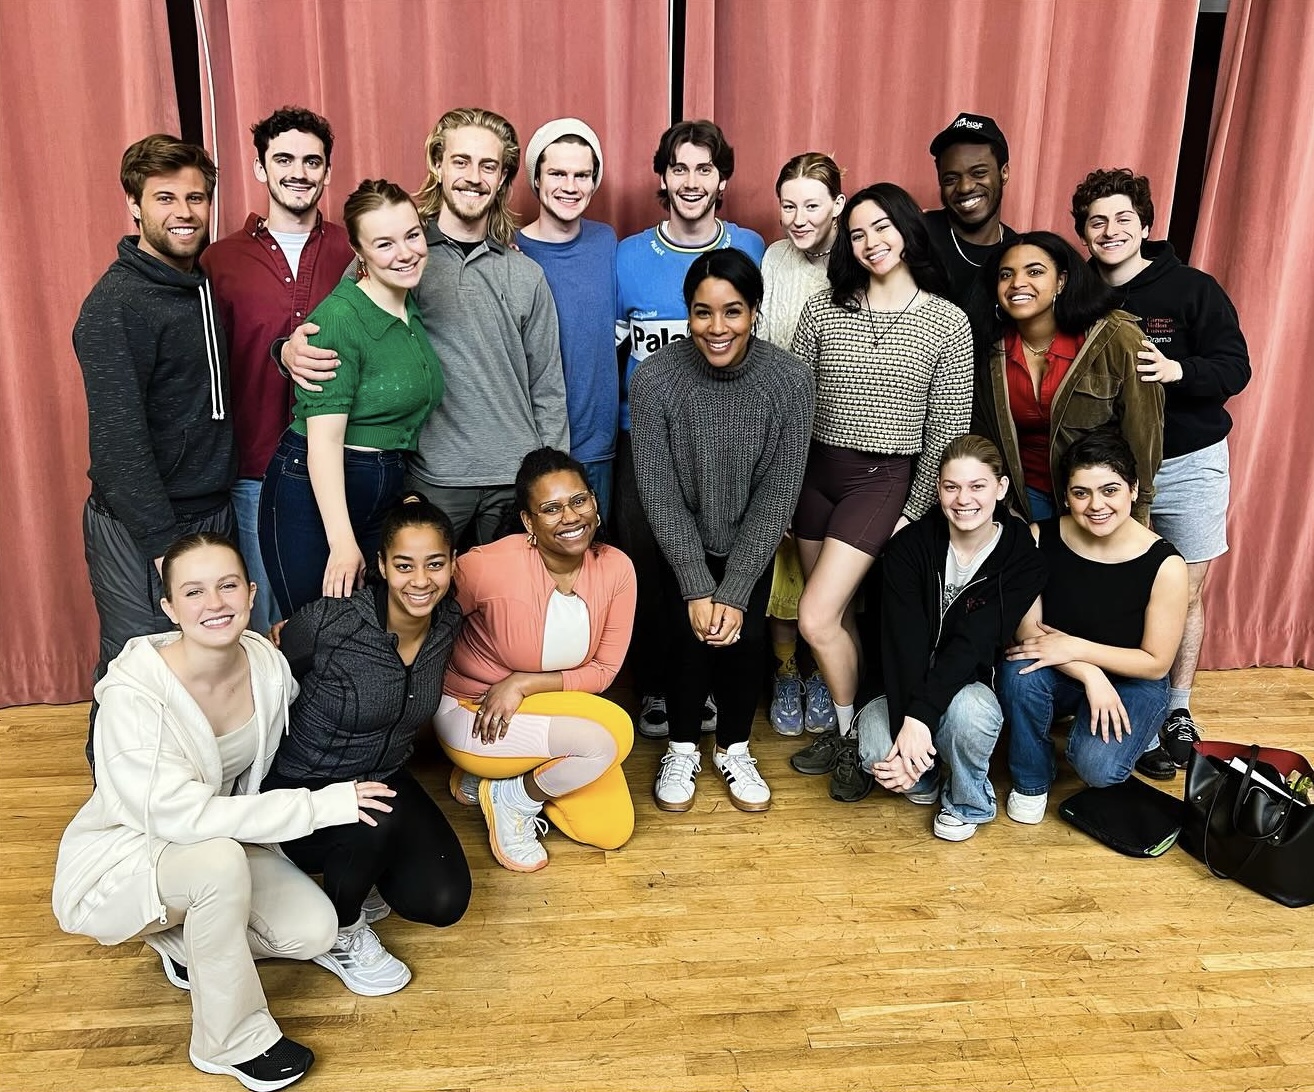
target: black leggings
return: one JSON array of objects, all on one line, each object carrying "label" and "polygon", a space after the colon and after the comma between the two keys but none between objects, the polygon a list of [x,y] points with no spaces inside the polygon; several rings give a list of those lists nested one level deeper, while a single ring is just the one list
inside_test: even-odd
[{"label": "black leggings", "polygon": [[[664,692],[666,686],[664,668],[670,662],[672,633],[662,573],[666,566],[638,494],[630,434],[621,431],[618,440],[613,499],[614,541],[631,560],[635,568],[637,596],[635,622],[626,660],[630,669],[636,697],[655,696]],[[681,627],[688,630],[687,617]]]},{"label": "black leggings", "polygon": [[[402,769],[382,779],[397,795],[385,800],[394,809],[388,813],[370,811],[378,826],[358,823],[322,828],[305,837],[281,844],[284,852],[304,872],[323,875],[323,889],[335,906],[340,928],[355,924],[371,887],[377,886],[384,899],[404,919],[437,926],[450,926],[462,918],[471,898],[471,875],[460,841],[436,803],[408,771]],[[321,788],[332,781],[299,781],[270,774],[263,783],[262,789],[297,787]]]},{"label": "black leggings", "polygon": [[[744,616],[740,640],[726,647],[709,646],[694,636],[688,615],[688,605],[681,595],[674,573],[663,563],[663,587],[674,649],[666,661],[667,675],[666,690],[671,742],[696,743],[700,737],[703,705],[708,694],[714,695],[717,707],[716,745],[723,747],[748,740],[763,683],[766,634],[766,610],[773,572],[769,564],[754,586]],[[706,555],[706,563],[715,581],[722,580],[727,559]]]}]

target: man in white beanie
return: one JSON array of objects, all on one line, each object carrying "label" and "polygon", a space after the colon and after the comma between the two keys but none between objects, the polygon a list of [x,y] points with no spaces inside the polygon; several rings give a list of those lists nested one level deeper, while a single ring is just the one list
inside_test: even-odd
[{"label": "man in white beanie", "polygon": [[526,175],[539,200],[539,217],[516,234],[520,250],[542,267],[557,307],[572,455],[584,464],[603,519],[610,515],[613,466],[620,402],[614,331],[616,313],[615,264],[617,238],[612,226],[583,217],[602,178],[603,160],[600,142],[592,127],[576,118],[559,118],[543,124],[529,140],[526,153]]}]

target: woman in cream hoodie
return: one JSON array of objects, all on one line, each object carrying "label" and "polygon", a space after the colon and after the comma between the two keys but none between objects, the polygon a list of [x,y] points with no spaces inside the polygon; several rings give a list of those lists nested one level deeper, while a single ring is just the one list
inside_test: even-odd
[{"label": "woman in cream hoodie", "polygon": [[298,838],[322,827],[372,821],[370,810],[387,811],[391,790],[379,783],[339,783],[320,790],[288,789],[259,794],[260,782],[278,746],[296,686],[285,660],[265,639],[245,630],[255,592],[237,550],[224,537],[203,532],[179,539],[163,558],[164,609],[182,631],[132,639],[94,690],[100,707],[94,733],[97,787],[62,836],[52,899],[60,927],[109,945],[140,937],[161,955],[169,981],[192,992],[193,1022],[189,1059],[202,1072],[232,1074],[247,1088],[271,1092],[302,1077],[314,1059],[310,1050],[284,1037],[268,1011],[253,958],[311,959],[329,949],[338,929],[331,902],[308,877],[267,844]]}]

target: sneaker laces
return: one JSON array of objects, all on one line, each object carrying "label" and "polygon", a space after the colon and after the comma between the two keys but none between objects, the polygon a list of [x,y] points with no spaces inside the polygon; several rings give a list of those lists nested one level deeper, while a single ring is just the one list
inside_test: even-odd
[{"label": "sneaker laces", "polygon": [[348,957],[356,965],[362,968],[374,966],[386,959],[388,954],[377,935],[369,925],[364,925],[353,932],[345,935],[336,947]]},{"label": "sneaker laces", "polygon": [[1163,734],[1178,741],[1189,745],[1200,741],[1201,737],[1197,726],[1188,712],[1171,716],[1165,725]]},{"label": "sneaker laces", "polygon": [[860,764],[856,737],[841,737],[841,746],[837,755],[836,775],[841,778],[852,777],[863,771]]},{"label": "sneaker laces", "polygon": [[512,813],[513,819],[510,829],[501,840],[508,851],[513,855],[519,856],[525,850],[535,845],[549,831],[549,825],[546,820],[542,819],[538,811],[528,812],[509,805],[506,809]]},{"label": "sneaker laces", "polygon": [[801,711],[801,693],[800,680],[795,676],[777,676],[775,681],[774,700],[782,713],[789,715]]},{"label": "sneaker laces", "polygon": [[659,785],[675,783],[682,786],[692,780],[701,767],[700,756],[696,750],[687,753],[668,750],[661,760],[658,778]]},{"label": "sneaker laces", "polygon": [[756,769],[757,759],[747,752],[741,753],[726,753],[718,756],[721,770],[723,775],[741,785],[755,785],[766,789],[766,783]]}]

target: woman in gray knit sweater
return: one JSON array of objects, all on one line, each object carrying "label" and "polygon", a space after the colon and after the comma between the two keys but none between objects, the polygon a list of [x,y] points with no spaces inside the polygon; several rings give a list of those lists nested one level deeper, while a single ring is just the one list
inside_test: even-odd
[{"label": "woman in gray knit sweater", "polygon": [[730,247],[697,256],[683,284],[691,334],[648,357],[634,372],[630,392],[636,477],[642,503],[664,556],[665,595],[676,617],[672,632],[682,633],[666,670],[670,740],[654,791],[660,809],[683,813],[693,804],[703,701],[709,691],[715,696],[719,714],[713,762],[728,784],[732,803],[743,811],[766,811],[771,794],[747,748],[760,685],[771,560],[793,513],[803,476],[814,402],[812,377],[797,358],[752,335],[763,292],[762,276],[748,255]]}]

